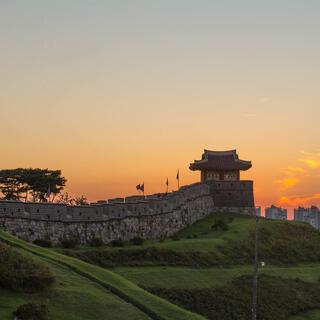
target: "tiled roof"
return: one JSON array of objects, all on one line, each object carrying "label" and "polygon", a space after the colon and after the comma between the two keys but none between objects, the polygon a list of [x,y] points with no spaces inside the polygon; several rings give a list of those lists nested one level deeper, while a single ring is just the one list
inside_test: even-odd
[{"label": "tiled roof", "polygon": [[194,171],[195,170],[249,170],[252,166],[251,161],[240,160],[235,150],[225,151],[216,151],[204,150],[201,160],[195,160],[194,163],[191,163],[189,168]]}]

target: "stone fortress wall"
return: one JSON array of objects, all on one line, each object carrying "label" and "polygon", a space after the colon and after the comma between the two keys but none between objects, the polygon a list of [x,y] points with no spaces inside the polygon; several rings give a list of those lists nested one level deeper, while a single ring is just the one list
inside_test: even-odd
[{"label": "stone fortress wall", "polygon": [[[0,228],[28,241],[33,241],[37,239],[48,239],[57,245],[62,239],[75,238],[83,244],[88,243],[95,238],[99,238],[105,243],[118,239],[126,241],[136,237],[141,237],[146,239],[159,238],[169,236],[213,212],[231,212],[249,214],[254,214],[254,205],[251,199],[234,201],[235,195],[246,198],[246,181],[244,184],[237,186],[224,183],[215,186],[204,183],[198,183],[182,187],[178,191],[166,194],[159,194],[112,199],[85,206],[71,206],[54,203],[37,203],[13,201],[0,201]],[[219,205],[215,207],[215,200]],[[233,182],[237,184],[241,182]]]}]

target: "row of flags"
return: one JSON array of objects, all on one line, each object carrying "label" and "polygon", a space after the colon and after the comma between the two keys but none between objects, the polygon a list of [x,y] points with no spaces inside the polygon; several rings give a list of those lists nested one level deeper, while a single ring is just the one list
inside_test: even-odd
[{"label": "row of flags", "polygon": [[[136,187],[137,190],[142,192],[144,194],[145,187],[144,182],[142,184],[138,184]],[[179,168],[177,171],[176,178],[178,185],[178,190],[180,187],[180,175]],[[166,182],[166,187],[168,193],[169,182],[169,179],[167,177]]]}]

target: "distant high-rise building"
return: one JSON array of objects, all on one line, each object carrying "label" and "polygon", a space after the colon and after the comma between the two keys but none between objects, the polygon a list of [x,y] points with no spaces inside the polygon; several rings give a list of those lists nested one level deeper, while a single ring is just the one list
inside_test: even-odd
[{"label": "distant high-rise building", "polygon": [[287,209],[283,209],[279,207],[273,205],[269,208],[266,208],[265,211],[265,217],[269,219],[286,220],[287,220]]},{"label": "distant high-rise building", "polygon": [[294,220],[297,221],[306,222],[310,224],[315,228],[320,230],[320,211],[316,206],[312,206],[309,208],[300,207],[295,209],[294,210]]},{"label": "distant high-rise building", "polygon": [[261,217],[261,207],[256,207],[255,209],[256,213],[256,217],[257,216]]}]

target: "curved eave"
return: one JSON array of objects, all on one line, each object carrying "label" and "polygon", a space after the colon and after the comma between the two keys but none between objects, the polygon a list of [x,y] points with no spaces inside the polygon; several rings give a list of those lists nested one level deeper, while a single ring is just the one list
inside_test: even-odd
[{"label": "curved eave", "polygon": [[199,162],[192,163],[190,164],[189,169],[193,171],[200,170],[239,170],[244,171],[249,170],[252,166],[253,165],[249,162],[245,163],[243,161],[240,163],[234,163],[234,165],[230,166],[225,166],[223,165],[219,166],[215,166],[207,162],[203,162],[197,163]]}]

